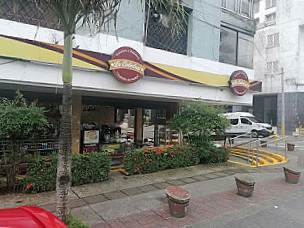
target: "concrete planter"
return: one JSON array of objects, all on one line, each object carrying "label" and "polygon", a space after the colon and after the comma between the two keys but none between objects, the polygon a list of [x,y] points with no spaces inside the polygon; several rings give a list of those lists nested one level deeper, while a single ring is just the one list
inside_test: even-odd
[{"label": "concrete planter", "polygon": [[295,144],[287,143],[287,147],[288,151],[294,151]]},{"label": "concrete planter", "polygon": [[287,183],[296,184],[298,183],[300,176],[301,172],[298,169],[294,168],[288,168],[284,166],[283,167],[285,176],[285,180]]},{"label": "concrete planter", "polygon": [[168,204],[170,212],[171,215],[177,218],[182,218],[186,216],[187,208],[189,204],[190,198],[190,193],[186,190],[180,187],[174,186],[170,186],[166,188],[166,194],[168,202]]},{"label": "concrete planter", "polygon": [[238,194],[245,197],[251,197],[254,189],[255,181],[251,176],[244,174],[237,174],[233,177],[235,177],[235,179],[238,191]]}]

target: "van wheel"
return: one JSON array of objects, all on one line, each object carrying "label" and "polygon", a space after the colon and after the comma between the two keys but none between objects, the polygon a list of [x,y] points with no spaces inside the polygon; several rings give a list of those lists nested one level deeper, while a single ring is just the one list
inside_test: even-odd
[{"label": "van wheel", "polygon": [[258,132],[254,130],[251,132],[251,137],[256,138],[258,137]]}]

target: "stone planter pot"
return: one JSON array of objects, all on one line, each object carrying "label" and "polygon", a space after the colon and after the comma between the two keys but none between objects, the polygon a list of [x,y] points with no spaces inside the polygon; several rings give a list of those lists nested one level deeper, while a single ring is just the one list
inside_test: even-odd
[{"label": "stone planter pot", "polygon": [[298,183],[300,176],[301,172],[298,169],[294,168],[288,168],[284,166],[283,167],[285,176],[285,180],[287,183],[296,184]]},{"label": "stone planter pot", "polygon": [[182,218],[186,216],[187,208],[189,204],[190,198],[190,193],[186,190],[180,187],[174,186],[170,186],[166,188],[166,194],[168,202],[170,214],[175,217],[178,218]]},{"label": "stone planter pot", "polygon": [[253,190],[254,190],[255,180],[250,176],[246,174],[237,174],[233,177],[235,177],[235,179],[238,191],[238,194],[245,197],[249,197],[252,196]]},{"label": "stone planter pot", "polygon": [[294,151],[295,144],[287,143],[287,147],[288,151]]}]

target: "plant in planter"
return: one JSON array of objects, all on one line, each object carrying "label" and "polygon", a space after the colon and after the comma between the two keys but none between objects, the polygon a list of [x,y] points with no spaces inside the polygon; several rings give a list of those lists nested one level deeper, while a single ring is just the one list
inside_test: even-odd
[{"label": "plant in planter", "polygon": [[218,114],[223,113],[223,110],[210,105],[205,104],[197,101],[198,102],[193,102],[180,106],[180,113],[174,116],[170,123],[170,128],[177,130],[182,132],[186,139],[188,145],[192,146],[196,151],[198,156],[201,160],[202,163],[213,148],[213,144],[211,136],[213,134],[220,135],[224,133],[225,128],[229,126],[230,124],[228,119]]}]

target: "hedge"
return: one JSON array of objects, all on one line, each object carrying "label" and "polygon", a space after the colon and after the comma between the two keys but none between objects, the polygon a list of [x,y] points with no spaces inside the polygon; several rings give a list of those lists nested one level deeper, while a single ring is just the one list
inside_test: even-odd
[{"label": "hedge", "polygon": [[[80,185],[88,183],[100,182],[108,179],[110,170],[110,165],[111,159],[107,153],[87,153],[89,154],[72,155],[72,186]],[[34,193],[53,190],[56,188],[56,179],[58,155],[51,155],[47,157],[38,157],[33,159],[28,165],[26,176],[24,182],[24,191],[28,193]]]},{"label": "hedge", "polygon": [[204,154],[203,152],[200,158],[200,163],[205,164],[212,163],[216,163],[227,162],[227,161],[229,158],[230,150],[229,148],[221,147],[209,146],[209,147],[205,149]]},{"label": "hedge", "polygon": [[157,172],[158,171],[168,169],[174,169],[174,168],[190,166],[197,164],[197,156],[193,148],[186,146],[167,146],[165,147],[151,147],[143,148],[131,151],[126,153],[123,164],[127,172],[131,174],[136,174]]}]

